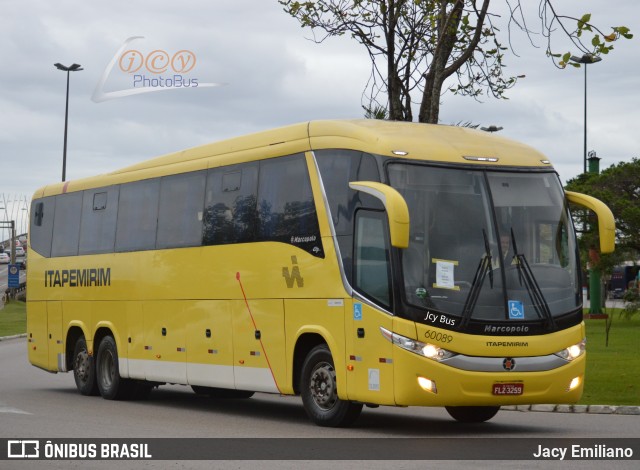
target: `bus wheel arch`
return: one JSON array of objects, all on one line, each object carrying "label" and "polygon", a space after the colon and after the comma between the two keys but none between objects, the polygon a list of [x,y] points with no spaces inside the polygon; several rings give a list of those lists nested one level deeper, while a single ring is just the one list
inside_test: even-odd
[{"label": "bus wheel arch", "polygon": [[65,362],[66,370],[70,371],[74,369],[74,353],[78,339],[85,336],[83,329],[79,326],[75,325],[70,327],[66,334],[65,347]]},{"label": "bus wheel arch", "polygon": [[303,364],[311,350],[317,346],[322,344],[326,345],[327,344],[324,338],[319,333],[304,333],[297,339],[293,359],[293,389],[296,394],[300,394],[300,384]]},{"label": "bus wheel arch", "polygon": [[[103,326],[101,326],[95,331],[93,340],[94,348],[94,355],[97,356],[98,349],[100,344],[105,337],[110,336],[115,340],[116,339],[114,334],[110,328]],[[116,343],[117,346],[117,340]]]},{"label": "bus wheel arch", "polygon": [[338,396],[335,366],[331,353],[325,342],[314,347],[307,355],[302,366],[300,381],[300,391],[305,411],[311,420],[318,425],[333,427],[346,427],[351,425],[358,417],[362,409],[363,404],[342,400]]}]

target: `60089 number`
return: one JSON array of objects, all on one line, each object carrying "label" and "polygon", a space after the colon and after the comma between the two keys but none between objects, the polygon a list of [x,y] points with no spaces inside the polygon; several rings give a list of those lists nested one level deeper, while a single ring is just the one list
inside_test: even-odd
[{"label": "60089 number", "polygon": [[448,334],[436,331],[430,330],[426,330],[424,334],[425,338],[446,343],[451,343],[453,340],[453,336]]}]

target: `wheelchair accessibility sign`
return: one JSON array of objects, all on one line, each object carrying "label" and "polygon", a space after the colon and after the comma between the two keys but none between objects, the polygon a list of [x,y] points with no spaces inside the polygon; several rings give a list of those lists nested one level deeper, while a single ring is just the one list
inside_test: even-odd
[{"label": "wheelchair accessibility sign", "polygon": [[509,319],[524,319],[524,307],[522,302],[518,301],[508,301]]},{"label": "wheelchair accessibility sign", "polygon": [[361,321],[362,319],[362,304],[358,303],[354,303],[353,306],[353,319],[357,321]]}]

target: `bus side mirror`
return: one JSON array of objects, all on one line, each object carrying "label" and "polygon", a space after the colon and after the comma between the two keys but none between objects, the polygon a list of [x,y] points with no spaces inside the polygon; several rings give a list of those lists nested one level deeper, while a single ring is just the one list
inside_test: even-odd
[{"label": "bus side mirror", "polygon": [[360,181],[348,183],[351,189],[364,192],[380,200],[386,209],[390,231],[390,241],[392,246],[399,248],[407,248],[409,243],[409,232],[410,222],[408,208],[406,202],[400,193],[390,186],[378,182]]},{"label": "bus side mirror", "polygon": [[598,221],[598,227],[600,243],[600,253],[612,253],[615,248],[615,219],[610,209],[601,201],[593,197],[584,194],[568,191],[566,191],[566,196],[568,201],[575,204],[593,211],[597,215]]}]

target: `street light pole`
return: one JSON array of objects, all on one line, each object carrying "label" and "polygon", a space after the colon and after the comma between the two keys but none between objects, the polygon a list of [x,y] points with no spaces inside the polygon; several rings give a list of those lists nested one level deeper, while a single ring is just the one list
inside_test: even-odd
[{"label": "street light pole", "polygon": [[[603,59],[592,54],[585,54],[581,57],[571,56],[570,60],[575,63],[584,64],[584,145],[583,168],[583,173],[587,174],[587,159],[588,155],[587,146],[587,65],[599,62]],[[590,314],[600,315],[602,313],[601,282],[601,274],[597,266],[589,268]],[[594,151],[593,158],[597,158]]]},{"label": "street light pole", "polygon": [[596,63],[602,60],[600,57],[595,56],[592,54],[587,53],[580,57],[575,56],[571,56],[570,60],[575,63],[584,64],[584,142],[583,165],[583,173],[587,173],[587,65],[590,64]]},{"label": "street light pole", "polygon": [[[4,193],[2,193],[2,206],[0,206],[0,210],[4,210],[4,220],[8,221],[9,220],[7,208],[8,204],[7,203],[6,198]],[[0,237],[4,239],[5,229],[3,225],[2,232],[2,237]]]},{"label": "street light pole", "polygon": [[75,63],[68,67],[63,65],[59,63],[53,65],[58,69],[67,72],[66,95],[65,117],[64,138],[63,155],[62,178],[62,182],[66,181],[66,163],[67,141],[68,118],[69,96],[69,73],[73,71],[79,71],[83,70],[80,65]]}]

